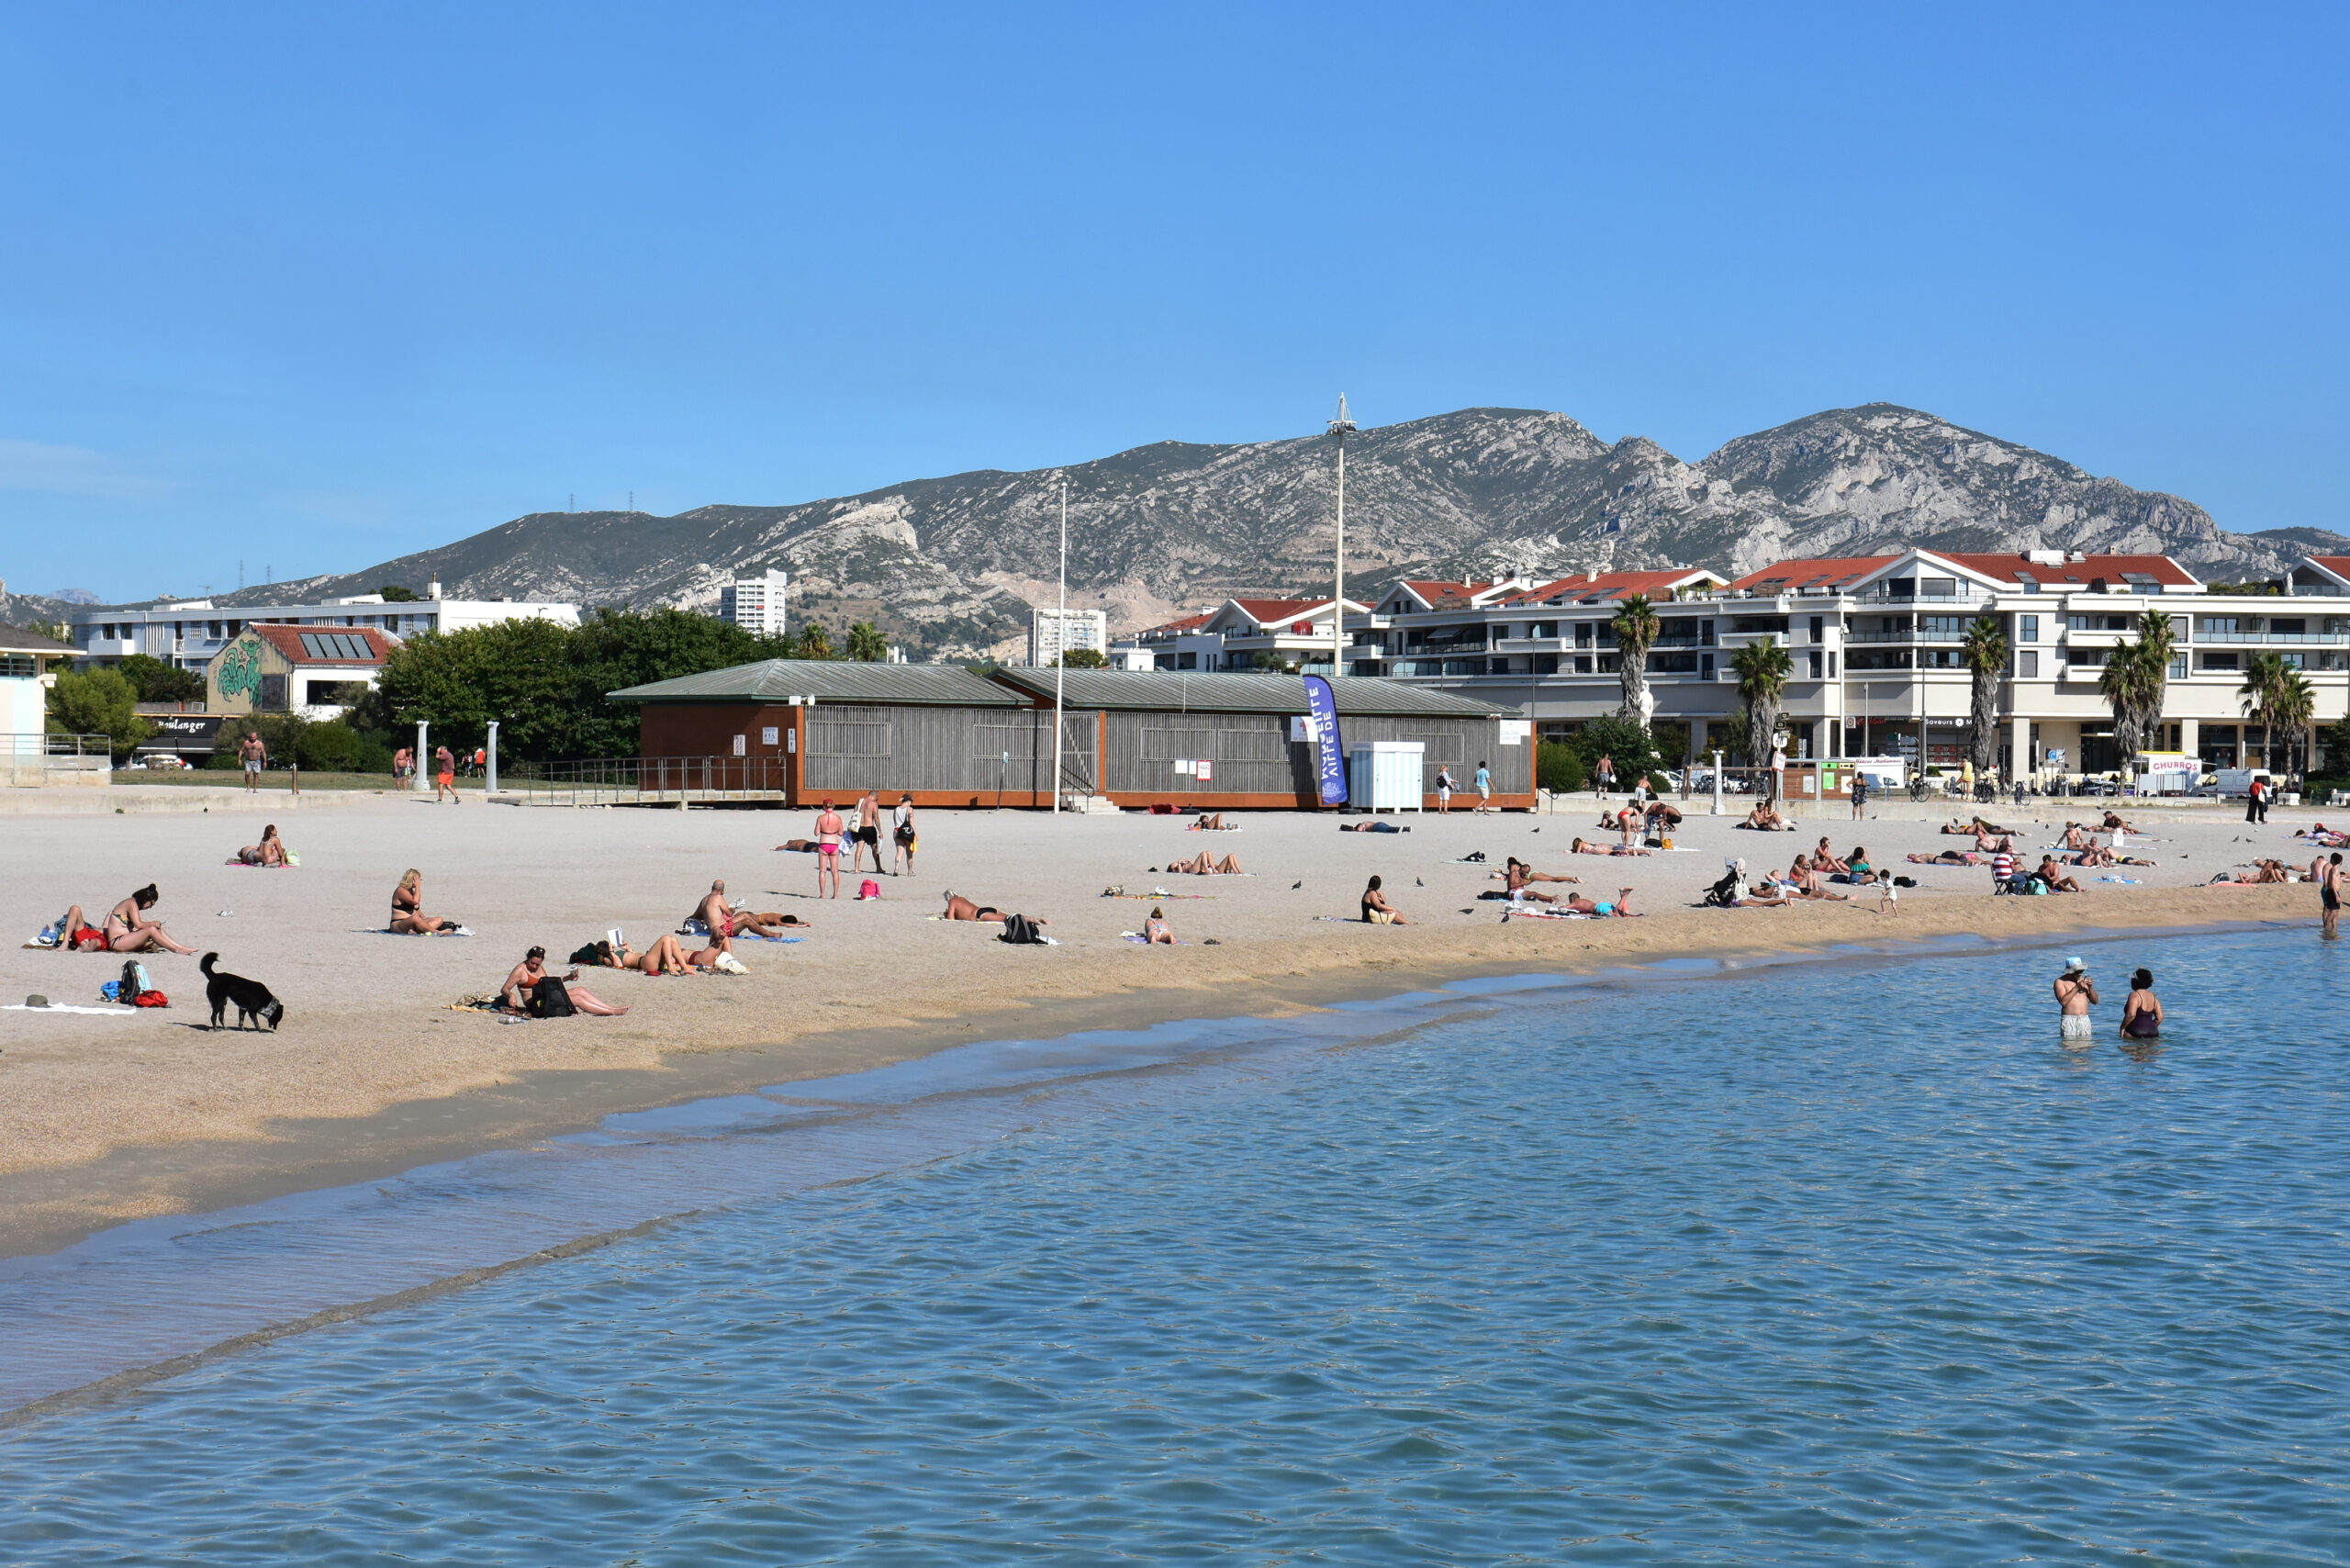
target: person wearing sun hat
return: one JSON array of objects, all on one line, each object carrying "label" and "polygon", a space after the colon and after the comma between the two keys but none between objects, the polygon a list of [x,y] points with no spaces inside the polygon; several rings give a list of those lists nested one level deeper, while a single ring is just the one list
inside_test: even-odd
[{"label": "person wearing sun hat", "polygon": [[2053,992],[2060,1008],[2060,1025],[2063,1037],[2067,1041],[2089,1039],[2093,1034],[2089,1008],[2099,1001],[2094,983],[2087,975],[2085,960],[2076,955],[2065,958],[2064,969],[2053,984]]}]

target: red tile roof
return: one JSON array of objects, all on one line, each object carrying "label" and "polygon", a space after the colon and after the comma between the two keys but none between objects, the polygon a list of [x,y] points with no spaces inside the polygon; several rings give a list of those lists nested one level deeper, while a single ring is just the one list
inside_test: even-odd
[{"label": "red tile roof", "polygon": [[1660,570],[1600,572],[1595,578],[1587,574],[1574,574],[1500,599],[1504,605],[1542,604],[1555,599],[1570,601],[1617,599],[1638,594],[1663,593],[1702,574],[1695,568],[1672,568]]},{"label": "red tile roof", "polygon": [[[376,629],[348,626],[312,626],[274,623],[251,623],[247,629],[268,641],[295,664],[302,666],[341,666],[367,667],[383,664],[393,644]],[[366,657],[354,658],[337,646],[334,642],[316,643],[320,638],[350,639],[366,647]],[[312,639],[317,651],[305,645],[305,637]]]},{"label": "red tile roof", "polygon": [[2055,565],[2035,564],[2020,554],[1979,554],[1934,552],[1935,555],[1972,571],[2007,582],[2032,581],[2043,585],[2086,585],[2100,577],[2113,582],[2131,575],[2145,577],[2168,587],[2197,587],[2199,581],[2166,555],[2126,554],[2092,554],[2080,561]]},{"label": "red tile roof", "polygon": [[2313,563],[2340,577],[2350,579],[2350,556],[2313,556],[2310,558]]},{"label": "red tile roof", "polygon": [[1760,589],[1765,583],[1774,585],[1773,592],[1807,588],[1822,589],[1845,585],[1899,558],[1892,554],[1870,556],[1791,560],[1774,564],[1729,584],[1730,589]]},{"label": "red tile roof", "polygon": [[1327,605],[1330,601],[1315,599],[1237,599],[1232,600],[1261,625],[1297,620],[1307,611]]},{"label": "red tile roof", "polygon": [[1196,630],[1212,620],[1215,612],[1212,610],[1176,620],[1158,626],[1147,628],[1135,634],[1143,637],[1164,635],[1174,635]]},{"label": "red tile roof", "polygon": [[1410,588],[1433,608],[1454,602],[1463,602],[1494,587],[1492,580],[1480,580],[1466,584],[1447,580],[1404,579],[1401,586]]}]

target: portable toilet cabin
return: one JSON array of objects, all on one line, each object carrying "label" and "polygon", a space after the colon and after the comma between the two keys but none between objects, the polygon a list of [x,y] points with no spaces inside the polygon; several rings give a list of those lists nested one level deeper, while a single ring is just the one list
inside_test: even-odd
[{"label": "portable toilet cabin", "polygon": [[1349,749],[1348,796],[1351,806],[1370,811],[1424,811],[1425,742],[1389,740],[1357,744]]}]

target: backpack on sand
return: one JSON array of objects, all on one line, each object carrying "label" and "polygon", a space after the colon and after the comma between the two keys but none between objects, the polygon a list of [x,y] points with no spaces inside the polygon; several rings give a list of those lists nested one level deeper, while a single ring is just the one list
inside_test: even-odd
[{"label": "backpack on sand", "polygon": [[1007,916],[1004,923],[1005,928],[999,940],[1014,945],[1046,945],[1046,940],[1034,922],[1024,914],[1013,913]]},{"label": "backpack on sand", "polygon": [[548,975],[534,985],[529,1007],[532,1015],[540,1019],[575,1016],[576,1011],[564,980]]}]

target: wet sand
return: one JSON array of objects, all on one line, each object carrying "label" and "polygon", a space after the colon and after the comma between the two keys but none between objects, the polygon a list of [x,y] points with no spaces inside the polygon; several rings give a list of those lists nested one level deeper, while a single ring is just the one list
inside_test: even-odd
[{"label": "wet sand", "polygon": [[[2307,865],[2290,833],[2318,812],[2280,812],[2260,829],[2214,812],[2129,811],[2154,837],[2140,888],[2088,881],[2082,896],[1992,899],[1987,869],[1911,866],[1897,917],[1879,916],[1875,900],[1730,912],[1690,908],[1731,853],[1779,868],[1827,829],[1839,854],[1864,843],[1879,863],[1953,845],[1930,821],[1825,822],[1771,836],[1693,813],[1670,855],[1613,859],[1565,853],[1595,814],[1411,817],[1409,835],[1343,834],[1324,816],[1251,814],[1236,834],[1186,832],[1183,818],[929,812],[915,875],[880,878],[878,902],[815,900],[813,857],[773,849],[809,830],[801,812],[530,809],[469,799],[455,808],[385,795],[284,816],[279,825],[305,865],[280,872],[222,864],[259,833],[257,817],[145,812],[8,817],[0,842],[18,942],[77,901],[95,917],[136,885],[159,882],[159,915],[179,938],[272,986],[289,1010],[279,1034],[212,1032],[195,958],[146,959],[173,1007],[126,1017],[0,1013],[0,1254],[50,1249],[122,1218],[196,1210],[341,1182],[592,1125],[610,1113],[903,1060],[968,1040],[1307,1008],[1474,973],[1549,970],[1913,940],[1962,932],[2004,938],[2277,919],[2315,929],[2313,889],[2202,890],[2197,884],[2256,852]],[[533,942],[560,957],[618,924],[640,946],[675,926],[717,876],[744,907],[792,911],[815,924],[800,944],[737,943],[750,976],[664,979],[588,970],[582,982],[628,1016],[510,1024],[444,1004],[494,987]],[[1606,899],[1628,885],[1639,920],[1502,923],[1487,871],[1514,852]],[[10,946],[0,953],[0,995],[90,1003],[120,960]],[[1016,949],[993,940],[997,927],[934,921],[945,889],[1049,919],[1060,946]],[[383,935],[392,886],[409,865],[424,870],[426,909],[470,924],[472,939]],[[1164,904],[1182,947],[1132,946],[1151,902],[1099,896],[1109,886],[1185,894]],[[1346,921],[1373,871],[1414,925],[1375,928]],[[1240,857],[1249,878],[1173,877],[1153,869],[1203,847]],[[2054,840],[2066,807],[1993,813],[2033,850]]]}]

